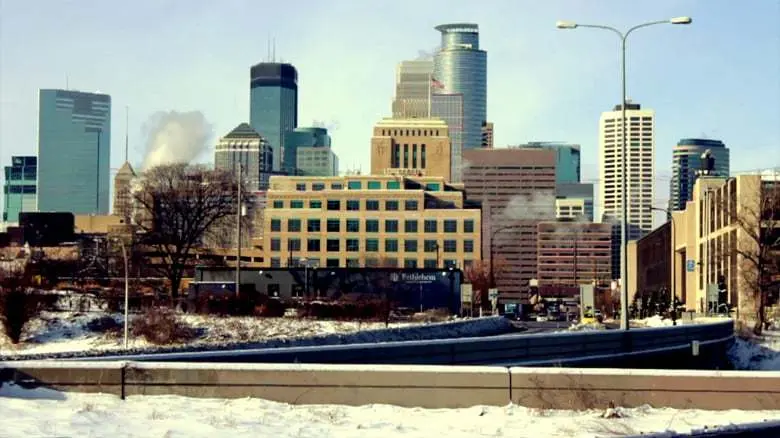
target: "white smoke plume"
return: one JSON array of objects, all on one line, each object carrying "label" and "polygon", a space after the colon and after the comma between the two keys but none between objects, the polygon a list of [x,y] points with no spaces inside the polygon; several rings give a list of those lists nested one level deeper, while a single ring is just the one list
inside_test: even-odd
[{"label": "white smoke plume", "polygon": [[148,169],[157,165],[177,163],[190,163],[209,147],[209,142],[212,136],[212,127],[200,111],[185,112],[167,111],[162,111],[154,114],[148,119],[144,126],[146,141],[145,154],[142,169]]},{"label": "white smoke plume", "polygon": [[317,120],[313,120],[311,125],[312,127],[325,128],[330,133],[339,129],[340,125],[338,120],[331,120],[327,122],[323,120]]},{"label": "white smoke plume", "polygon": [[436,53],[440,52],[440,48],[441,47],[437,46],[430,50],[426,50],[424,49],[418,50],[418,55],[416,59],[416,60],[420,61],[427,60],[433,60]]},{"label": "white smoke plume", "polygon": [[501,218],[515,220],[555,220],[555,193],[551,191],[549,192],[537,192],[529,196],[519,195],[512,198],[500,214]]}]

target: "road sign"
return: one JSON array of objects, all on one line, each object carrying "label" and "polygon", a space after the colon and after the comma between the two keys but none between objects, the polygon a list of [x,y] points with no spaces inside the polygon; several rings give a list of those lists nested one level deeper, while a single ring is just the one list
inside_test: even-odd
[{"label": "road sign", "polygon": [[462,284],[461,287],[461,302],[464,303],[471,303],[472,301],[473,292],[472,285],[470,284]]},{"label": "road sign", "polygon": [[686,261],[686,268],[687,272],[694,272],[696,267],[696,263],[695,260],[690,260],[690,259]]},{"label": "road sign", "polygon": [[490,287],[488,296],[489,300],[493,301],[498,299],[498,289],[496,288],[491,288]]}]

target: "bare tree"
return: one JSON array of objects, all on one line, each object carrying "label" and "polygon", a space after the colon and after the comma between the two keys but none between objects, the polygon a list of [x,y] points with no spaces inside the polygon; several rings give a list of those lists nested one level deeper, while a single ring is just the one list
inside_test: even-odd
[{"label": "bare tree", "polygon": [[228,218],[236,215],[238,183],[236,176],[224,170],[215,170],[184,164],[173,164],[157,166],[146,171],[142,176],[139,186],[134,195],[137,210],[135,222],[143,232],[140,243],[154,249],[163,262],[157,264],[159,273],[169,279],[172,298],[176,298],[184,275],[193,263],[192,253],[194,249],[200,247],[205,239]]},{"label": "bare tree", "polygon": [[488,261],[476,261],[468,268],[464,272],[466,280],[472,285],[472,305],[478,308],[486,309],[490,309],[489,296],[489,288],[496,286],[490,283],[501,276],[505,272],[507,265],[503,259],[496,257],[492,264],[493,274],[491,276],[491,263]]},{"label": "bare tree", "polygon": [[755,318],[754,332],[759,335],[766,324],[766,310],[771,292],[780,286],[780,179],[762,181],[759,177],[756,182],[757,187],[750,187],[751,195],[737,201],[738,207],[730,209],[732,214],[731,219],[736,225],[743,236],[732,249],[739,257],[741,270],[740,280],[754,302]]}]

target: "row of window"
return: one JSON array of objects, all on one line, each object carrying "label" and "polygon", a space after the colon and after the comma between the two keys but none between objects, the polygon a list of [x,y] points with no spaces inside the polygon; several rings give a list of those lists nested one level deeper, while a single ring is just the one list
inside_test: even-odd
[{"label": "row of window", "polygon": [[[380,252],[380,240],[375,238],[364,239],[361,249],[361,239],[353,238],[341,239],[337,238],[331,239],[308,238],[306,242],[306,251],[311,252],[322,252],[322,241],[325,240],[325,251],[330,252],[338,252],[342,251],[351,252]],[[419,252],[418,239],[384,239],[383,246],[385,252],[399,252],[402,244],[403,252],[410,253]],[[446,253],[458,253],[458,240],[446,239],[440,247],[438,240],[423,240],[423,251],[427,253],[438,253],[440,248]],[[287,241],[287,251],[302,251],[302,239],[290,237]],[[460,245],[464,253],[474,253],[474,240],[463,240]],[[282,251],[282,240],[278,238],[271,238],[270,243],[270,250],[274,252]]]},{"label": "row of window", "polygon": [[[399,190],[403,187],[401,181],[394,180],[386,181],[371,180],[369,181],[355,180],[347,182],[346,187],[349,190],[363,190],[364,188],[368,190]],[[327,185],[323,182],[312,182],[310,183],[302,182],[296,184],[296,191],[304,192],[309,190],[314,191],[321,191],[326,190]],[[441,183],[426,183],[425,186],[426,191],[441,191]],[[330,190],[343,190],[345,185],[341,182],[332,182],[329,186]]]},{"label": "row of window", "polygon": [[[343,230],[350,233],[358,233],[362,231],[369,233],[380,233],[380,219],[351,219],[329,218],[325,221],[325,232],[341,232],[343,223]],[[462,221],[462,228],[459,232],[459,220],[451,219],[441,220],[443,233],[473,233],[475,228],[474,220],[466,219]],[[400,232],[401,221],[396,219],[385,219],[384,223],[383,232],[390,233],[396,233]],[[403,233],[419,233],[419,220],[415,219],[408,219],[403,221]],[[423,232],[428,233],[439,233],[439,221],[435,219],[424,219],[423,224]],[[306,232],[322,232],[323,219],[306,219]],[[287,222],[287,232],[302,232],[304,219],[289,218]],[[270,232],[282,232],[282,219],[272,218],[270,222]]]},{"label": "row of window", "polygon": [[386,129],[381,129],[382,136],[439,136],[441,130],[437,129]]},{"label": "row of window", "polygon": [[[380,211],[380,200],[347,200],[343,202],[346,211],[359,211],[362,209],[369,211]],[[271,206],[275,209],[284,209],[287,205],[291,209],[301,209],[306,208],[307,203],[303,200],[290,200],[289,203],[284,200],[274,200]],[[401,201],[397,200],[385,200],[384,205],[384,211],[400,211]],[[419,201],[415,199],[403,200],[404,211],[415,211],[419,210]],[[342,200],[327,200],[325,205],[328,211],[341,211]],[[323,209],[323,200],[308,200],[308,209]]]},{"label": "row of window", "polygon": [[[381,259],[369,257],[365,259],[364,267],[399,267],[399,259],[386,257]],[[334,267],[332,268],[344,266],[352,268],[361,267],[360,259],[356,258],[346,258],[344,265],[339,258],[327,258],[324,267]],[[419,264],[417,259],[409,258],[403,259],[403,268],[418,268]],[[427,269],[433,269],[438,268],[438,263],[437,259],[425,259],[422,266]],[[444,259],[442,265],[446,268],[458,268],[458,260]],[[271,267],[282,267],[282,259],[278,257],[272,257],[270,260]],[[463,260],[463,269],[469,269],[473,264],[473,260]],[[298,259],[294,258],[288,261],[289,266],[299,266]]]}]

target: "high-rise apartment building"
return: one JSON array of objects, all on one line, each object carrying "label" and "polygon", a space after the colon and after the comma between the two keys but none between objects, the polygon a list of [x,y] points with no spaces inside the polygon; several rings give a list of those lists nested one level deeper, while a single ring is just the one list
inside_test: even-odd
[{"label": "high-rise apartment building", "polygon": [[538,223],[538,277],[539,285],[571,286],[583,284],[608,284],[611,279],[611,226],[607,224],[586,222],[564,221]]},{"label": "high-rise apartment building", "polygon": [[451,163],[450,140],[446,123],[440,119],[392,119],[386,118],[375,125],[371,142],[371,175],[417,176],[440,177],[450,182]]},{"label": "high-rise apartment building", "polygon": [[[282,172],[288,175],[300,175],[300,171],[297,167],[298,159],[298,148],[331,148],[331,139],[326,128],[320,127],[299,127],[286,133],[284,143],[285,145],[282,166]],[[323,153],[322,155],[328,155]]]},{"label": "high-rise apartment building", "polygon": [[704,153],[709,150],[714,161],[714,167],[710,176],[728,177],[730,169],[730,155],[729,150],[722,141],[711,139],[686,138],[680,140],[673,149],[672,176],[670,191],[670,210],[685,210],[686,202],[692,200],[693,187],[697,177],[697,173],[701,168],[701,158]]},{"label": "high-rise apartment building", "polygon": [[19,214],[23,212],[35,212],[37,208],[36,186],[37,174],[37,157],[33,156],[11,156],[11,166],[5,166],[4,170],[3,207],[2,222],[13,223],[18,223]]},{"label": "high-rise apartment building", "polygon": [[491,122],[483,122],[482,131],[482,139],[481,148],[493,148],[494,144],[493,138],[494,136],[494,124]]},{"label": "high-rise apartment building", "polygon": [[298,266],[305,258],[307,265],[325,267],[389,267],[422,268],[451,267],[465,269],[481,258],[480,249],[480,211],[478,206],[471,206],[465,201],[462,186],[449,185],[442,177],[402,177],[379,175],[363,176],[354,175],[328,178],[273,176],[271,181],[264,218],[263,248],[266,267]]},{"label": "high-rise apartment building", "polygon": [[293,65],[285,63],[263,62],[250,67],[250,124],[253,129],[268,141],[273,151],[273,171],[280,171],[282,167],[282,160],[285,143],[285,134],[297,128],[298,103],[297,71]]},{"label": "high-rise apartment building", "polygon": [[39,95],[38,176],[38,210],[42,212],[70,212],[76,214],[108,214],[110,200],[111,96],[104,94],[54,89],[41,89]]},{"label": "high-rise apartment building", "polygon": [[488,262],[493,256],[494,262],[496,285],[499,291],[499,301],[503,303],[528,303],[530,282],[537,274],[537,224],[541,221],[553,220],[555,216],[555,171],[556,157],[554,151],[545,149],[503,148],[493,149],[473,149],[464,151],[464,159],[469,165],[464,168],[463,179],[468,199],[482,203],[483,243],[483,259]]},{"label": "high-rise apartment building", "polygon": [[654,173],[654,111],[650,109],[642,109],[640,104],[628,102],[626,107],[628,154],[626,162],[627,174],[624,186],[622,179],[622,133],[623,125],[620,105],[615,106],[614,110],[602,113],[599,128],[600,137],[599,144],[600,161],[599,178],[599,200],[602,205],[601,214],[603,223],[606,217],[615,218],[619,221],[622,216],[622,195],[625,191],[627,202],[627,240],[637,240],[652,229],[653,221]]},{"label": "high-rise apartment building", "polygon": [[463,150],[469,149],[480,148],[482,144],[482,125],[487,119],[486,115],[487,83],[487,53],[480,49],[478,25],[470,23],[455,23],[437,26],[436,30],[441,33],[441,49],[435,54],[433,76],[437,87],[436,93],[449,94],[461,94],[463,99]]},{"label": "high-rise apartment building", "polygon": [[272,172],[273,150],[266,140],[247,123],[241,123],[229,133],[220,139],[215,149],[215,168],[220,169],[225,169],[237,174],[239,163],[242,170],[242,178],[246,183],[248,189],[254,192],[266,190]]}]

